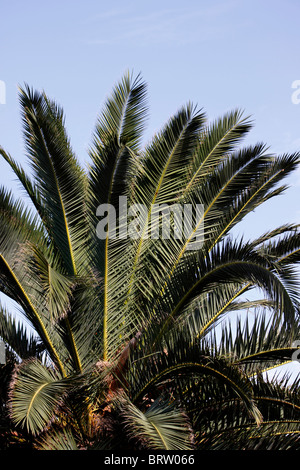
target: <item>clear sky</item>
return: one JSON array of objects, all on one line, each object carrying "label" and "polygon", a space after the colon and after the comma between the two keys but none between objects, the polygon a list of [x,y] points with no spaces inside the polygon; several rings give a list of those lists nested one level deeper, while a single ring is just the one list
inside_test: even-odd
[{"label": "clear sky", "polygon": [[[42,1],[32,0],[0,0],[0,83],[5,84],[5,103],[0,104],[0,144],[14,157],[26,167],[22,136],[17,87],[26,83],[35,88],[43,90],[65,108],[66,123],[72,145],[82,163],[87,162],[87,152],[97,115],[105,98],[114,84],[127,69],[140,73],[148,84],[150,113],[149,125],[145,137],[146,141],[183,104],[190,100],[205,110],[211,120],[234,108],[240,108],[254,119],[255,126],[247,139],[247,143],[265,142],[273,153],[282,153],[300,150],[300,105],[292,101],[293,83],[300,79],[300,0],[188,0],[184,2],[176,0],[129,1],[63,0]],[[300,170],[289,179],[291,187],[285,195],[273,200],[248,218],[243,227],[246,239],[285,222],[300,223]],[[0,161],[0,183],[15,188],[12,175],[5,163]]]}]

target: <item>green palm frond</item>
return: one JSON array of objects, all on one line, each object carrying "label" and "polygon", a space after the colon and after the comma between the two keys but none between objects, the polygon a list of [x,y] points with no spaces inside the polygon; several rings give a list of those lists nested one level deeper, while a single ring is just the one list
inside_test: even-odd
[{"label": "green palm frond", "polygon": [[46,225],[50,235],[59,250],[68,272],[75,275],[82,264],[81,259],[83,234],[87,236],[87,228],[85,222],[84,187],[85,176],[74,155],[64,128],[64,114],[57,104],[49,100],[44,93],[33,92],[27,85],[24,89],[20,89],[20,98],[23,114],[24,132],[28,154],[35,177],[36,187],[39,192],[47,218]]},{"label": "green palm frond", "polygon": [[207,176],[211,175],[215,168],[228,159],[230,154],[247,134],[250,130],[252,125],[248,117],[244,118],[241,110],[234,110],[217,119],[211,124],[201,133],[199,145],[196,149],[193,160],[190,180],[185,192],[186,194],[194,187],[205,181]]},{"label": "green palm frond", "polygon": [[[201,252],[193,255],[193,263],[190,255],[188,267],[184,262],[173,274],[166,286],[164,296],[159,306],[161,311],[168,312],[167,317],[161,327],[154,344],[160,341],[162,335],[179,316],[184,309],[202,295],[207,295],[224,284],[241,285],[235,292],[244,292],[246,287],[255,286],[261,289],[276,303],[276,307],[284,312],[286,322],[294,320],[297,307],[295,303],[294,292],[287,284],[286,280],[282,281],[272,265],[251,248],[249,244],[241,242],[233,242],[229,239],[221,245],[217,245],[208,256]],[[232,295],[232,300],[236,299],[236,294]]]},{"label": "green palm frond", "polygon": [[251,423],[241,411],[239,404],[236,400],[226,399],[226,393],[222,392],[218,397],[215,390],[210,390],[212,402],[198,403],[197,409],[193,411],[194,415],[194,426],[196,430],[198,449],[223,450],[284,450],[297,448],[299,439],[299,404],[298,379],[295,383],[296,387],[288,385],[288,376],[277,382],[265,380],[259,375],[253,383],[257,403],[264,417],[264,421],[258,427]]},{"label": "green palm frond", "polygon": [[28,256],[27,266],[25,266],[25,270],[30,281],[31,288],[34,289],[36,297],[38,295],[42,297],[49,310],[51,320],[54,321],[65,316],[70,306],[70,297],[75,283],[74,278],[68,276],[63,266],[61,266],[61,261],[51,246],[38,249],[38,248],[27,244]]},{"label": "green palm frond", "polygon": [[210,348],[217,351],[218,355],[230,358],[237,365],[243,367],[249,377],[271,368],[277,367],[290,361],[291,363],[293,354],[297,349],[294,343],[300,335],[298,322],[288,326],[283,322],[282,317],[278,312],[272,312],[267,318],[264,309],[261,310],[252,314],[248,313],[242,320],[241,316],[237,318],[235,328],[230,324],[224,324],[218,338],[212,336],[206,341],[210,342]]},{"label": "green palm frond", "polygon": [[45,346],[37,336],[27,331],[25,325],[16,319],[11,317],[7,309],[1,306],[0,307],[0,336],[9,348],[11,354],[12,351],[16,356],[16,360],[25,360],[32,357],[36,357],[42,360],[43,353],[45,352]]},{"label": "green palm frond", "polygon": [[19,182],[25,191],[26,195],[28,195],[33,205],[38,213],[46,224],[46,220],[44,210],[39,192],[35,185],[18,162],[17,162],[0,146],[0,154],[4,159],[8,163],[15,174]]},{"label": "green palm frond", "polygon": [[133,403],[124,401],[122,409],[122,413],[125,418],[125,428],[128,434],[129,438],[139,442],[142,448],[173,450],[191,450],[193,447],[193,438],[187,417],[180,410],[175,408],[166,402],[161,402],[161,400],[157,400],[144,412],[137,408]]},{"label": "green palm frond", "polygon": [[[114,89],[110,98],[108,98],[103,111],[99,117],[95,132],[93,146],[90,152],[91,162],[89,177],[89,206],[91,220],[96,220],[97,208],[100,204],[109,204],[107,211],[111,210],[112,204],[117,214],[119,207],[119,196],[128,194],[128,187],[130,187],[130,176],[134,169],[136,161],[135,153],[137,152],[145,122],[145,113],[146,109],[145,98],[146,87],[138,76],[134,81],[128,73]],[[97,247],[95,255],[98,270],[103,277],[103,356],[105,361],[111,354],[111,348],[116,351],[116,338],[110,343],[111,334],[115,327],[121,324],[119,296],[116,297],[115,292],[126,289],[126,282],[124,282],[124,274],[120,274],[115,261],[127,263],[125,255],[120,259],[125,250],[121,247],[111,239],[112,228],[108,224],[107,231],[107,236],[96,240]],[[93,230],[96,236],[94,225]]]},{"label": "green palm frond", "polygon": [[[204,115],[200,113],[190,104],[179,110],[175,116],[171,118],[162,131],[156,135],[150,144],[146,147],[142,159],[142,167],[135,182],[136,190],[135,203],[144,205],[147,211],[146,216],[140,231],[141,235],[137,240],[134,248],[135,254],[133,258],[132,271],[128,292],[128,299],[134,302],[135,296],[134,292],[139,279],[148,279],[143,271],[150,262],[155,263],[153,251],[157,248],[151,238],[151,234],[156,230],[159,219],[152,216],[155,205],[164,204],[175,202],[187,183],[188,179],[187,169],[191,164],[193,156],[193,149],[198,140],[204,121]],[[168,259],[167,252],[169,248],[167,243],[162,246],[166,260]],[[151,256],[149,261],[144,257]],[[136,295],[139,295],[139,288]]]},{"label": "green palm frond", "polygon": [[21,424],[34,434],[44,429],[46,425],[50,422],[62,399],[62,398],[68,387],[68,382],[64,381],[60,375],[36,361],[29,361],[19,366],[12,384],[12,397],[14,405],[12,411],[12,419],[17,424]]},{"label": "green palm frond", "polygon": [[51,451],[49,450],[62,451],[79,450],[74,437],[70,429],[64,429],[61,431],[52,432],[39,440],[36,446],[37,450]]},{"label": "green palm frond", "polygon": [[[200,348],[198,343],[192,343],[187,333],[180,333],[173,329],[173,332],[164,337],[161,343],[161,348],[154,353],[146,349],[137,350],[133,356],[129,374],[126,378],[128,383],[128,389],[134,403],[138,403],[148,394],[154,394],[165,384],[169,384],[171,391],[174,386],[176,391],[176,377],[186,377],[197,381],[203,377],[212,377],[232,390],[233,394],[239,397],[248,413],[259,423],[261,419],[261,415],[253,399],[253,389],[248,377],[240,368],[235,366],[226,359],[221,356],[213,356],[208,349],[204,350]],[[147,341],[146,344],[151,344],[151,341]]]}]

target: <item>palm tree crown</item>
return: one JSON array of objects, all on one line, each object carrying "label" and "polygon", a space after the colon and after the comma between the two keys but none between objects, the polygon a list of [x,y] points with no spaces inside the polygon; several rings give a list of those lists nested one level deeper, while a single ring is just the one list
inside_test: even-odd
[{"label": "palm tree crown", "polygon": [[[31,339],[2,307],[0,332],[17,363],[11,379],[9,403],[12,423],[35,437],[35,446],[46,449],[107,448],[221,449],[226,448],[299,448],[297,436],[300,428],[298,381],[290,385],[287,378],[269,380],[262,372],[292,360],[293,341],[300,338],[298,321],[299,297],[296,266],[300,258],[300,240],[298,227],[292,224],[277,227],[254,240],[235,239],[231,234],[233,228],[259,205],[284,191],[286,186],[281,183],[299,164],[299,153],[271,155],[264,144],[239,147],[253,124],[236,109],[210,124],[203,112],[189,103],[178,110],[148,144],[142,147],[142,139],[148,113],[145,82],[126,73],[107,99],[97,121],[89,153],[90,163],[87,171],[80,166],[67,136],[62,109],[44,93],[35,92],[27,86],[19,90],[26,147],[33,178],[1,147],[0,152],[19,180],[31,201],[30,209],[5,188],[0,188],[0,290],[19,304],[24,317],[37,333]],[[184,237],[178,234],[181,220],[168,212],[155,214],[155,209],[186,208]],[[167,219],[170,229],[164,237],[160,230]],[[256,300],[247,300],[247,293],[254,290]]]}]

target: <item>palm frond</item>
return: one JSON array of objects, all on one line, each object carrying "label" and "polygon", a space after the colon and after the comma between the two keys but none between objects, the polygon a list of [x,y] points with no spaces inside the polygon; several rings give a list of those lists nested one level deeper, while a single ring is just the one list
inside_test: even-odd
[{"label": "palm frond", "polygon": [[17,424],[21,424],[34,434],[44,429],[51,421],[56,410],[61,402],[62,398],[68,387],[68,382],[64,381],[60,375],[54,370],[50,369],[36,361],[30,361],[24,363],[18,367],[17,372],[13,380],[11,387],[12,411],[11,413],[13,421]]},{"label": "palm frond", "polygon": [[[131,359],[130,374],[127,378],[128,386],[133,403],[138,403],[148,394],[155,394],[163,384],[173,389],[172,383],[179,375],[182,377],[190,377],[193,381],[205,376],[213,377],[219,382],[224,384],[232,390],[234,394],[240,398],[245,408],[258,424],[261,419],[261,415],[253,400],[253,393],[252,386],[246,374],[239,368],[228,363],[227,359],[216,356],[214,357],[205,350],[199,350],[199,345],[196,343],[191,343],[190,338],[185,331],[180,333],[174,329],[172,334],[168,334],[162,341],[160,350],[153,351],[145,348],[138,349]],[[144,367],[147,362],[147,368]]]},{"label": "palm frond", "polygon": [[44,93],[33,92],[27,85],[24,89],[20,89],[20,100],[23,113],[24,133],[29,159],[34,173],[36,185],[47,217],[47,226],[49,234],[59,251],[67,269],[70,274],[75,274],[82,265],[82,245],[85,245],[85,239],[88,235],[85,219],[84,188],[85,184],[85,177],[71,148],[64,126],[64,117],[61,108],[55,103],[49,100]]},{"label": "palm frond", "polygon": [[50,433],[44,437],[39,439],[36,445],[37,450],[53,451],[70,451],[79,450],[74,437],[70,429],[63,429],[63,430]]},{"label": "palm frond", "polygon": [[[110,98],[108,98],[103,111],[99,117],[95,132],[93,146],[90,152],[91,162],[89,177],[89,208],[92,220],[96,220],[97,209],[100,204],[107,204],[108,220],[113,206],[113,211],[118,211],[119,205],[119,196],[128,193],[126,187],[130,186],[130,173],[136,161],[135,152],[137,151],[145,121],[145,96],[146,88],[138,76],[134,81],[128,73],[115,87]],[[94,242],[97,246],[95,252],[96,266],[103,278],[103,349],[104,361],[111,355],[111,345],[117,346],[114,341],[108,345],[110,334],[108,329],[114,329],[115,324],[120,325],[121,321],[119,314],[120,307],[119,297],[114,294],[119,289],[125,289],[123,276],[119,276],[115,261],[120,262],[120,255],[124,250],[124,241],[120,244],[111,239],[111,233],[115,228],[109,223],[107,229],[107,234]],[[93,235],[96,239],[96,231]],[[113,351],[117,350],[114,346]]]},{"label": "palm frond", "polygon": [[13,352],[16,356],[16,360],[25,360],[29,358],[34,357],[41,359],[46,347],[37,336],[32,333],[28,332],[24,324],[11,316],[6,308],[0,306],[0,336],[9,348],[10,352]]},{"label": "palm frond", "polygon": [[128,434],[129,438],[139,442],[142,448],[172,450],[191,450],[193,447],[192,443],[193,439],[192,433],[187,418],[183,412],[168,403],[157,400],[148,408],[143,412],[132,403],[128,401],[123,404],[122,413],[125,418],[125,428]]},{"label": "palm frond", "polygon": [[8,163],[21,184],[27,195],[30,198],[33,205],[37,211],[44,223],[47,224],[47,220],[45,216],[44,209],[41,200],[40,194],[38,190],[35,185],[18,162],[17,162],[0,146],[0,154],[4,159]]}]

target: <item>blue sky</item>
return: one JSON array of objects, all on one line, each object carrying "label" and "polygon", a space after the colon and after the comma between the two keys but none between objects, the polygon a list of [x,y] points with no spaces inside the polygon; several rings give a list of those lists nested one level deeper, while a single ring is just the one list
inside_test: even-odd
[{"label": "blue sky", "polygon": [[[0,104],[0,144],[15,158],[26,167],[26,158],[24,153],[17,87],[26,83],[34,88],[43,89],[63,106],[66,114],[66,123],[72,145],[82,163],[87,162],[87,151],[98,112],[114,84],[127,69],[140,73],[148,84],[150,115],[149,124],[145,137],[145,141],[183,104],[190,101],[204,109],[211,120],[234,108],[244,109],[245,116],[251,115],[255,126],[247,139],[247,143],[265,142],[273,153],[300,151],[300,104],[292,103],[293,82],[300,79],[300,31],[299,27],[300,5],[299,0],[248,0],[188,0],[184,2],[176,0],[133,1],[59,0],[46,1],[26,0],[3,0],[0,5],[1,24],[0,33],[0,80],[6,84],[6,104]],[[300,170],[289,179],[290,188],[287,193],[249,216],[241,228],[247,238],[286,222],[300,223],[299,195],[300,191]],[[0,183],[17,190],[11,173],[5,163],[0,160]]]}]

